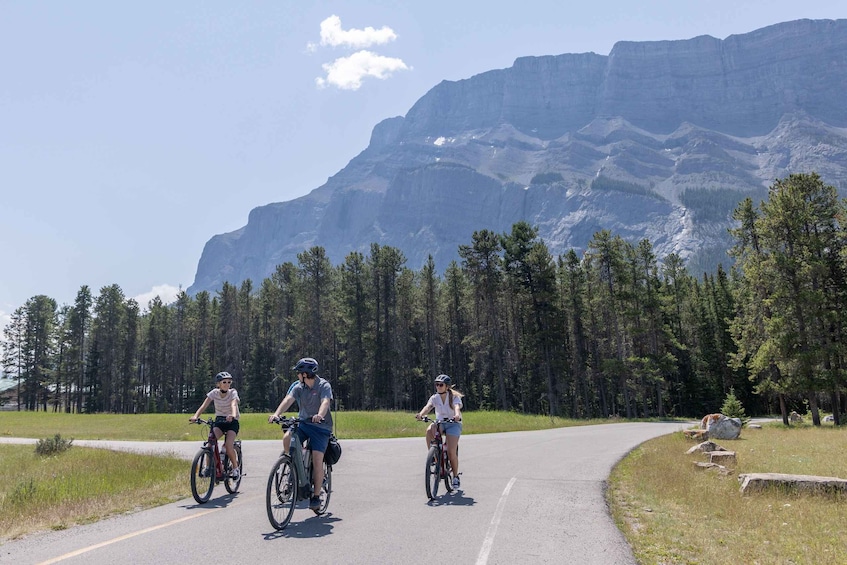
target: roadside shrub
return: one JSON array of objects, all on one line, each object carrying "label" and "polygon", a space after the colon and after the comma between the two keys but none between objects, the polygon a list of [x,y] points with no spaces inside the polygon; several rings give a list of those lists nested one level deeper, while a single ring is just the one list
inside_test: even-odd
[{"label": "roadside shrub", "polygon": [[730,390],[727,394],[721,409],[722,414],[730,418],[739,418],[744,426],[746,425],[750,418],[746,414],[742,404],[735,395],[734,388],[730,388]]},{"label": "roadside shrub", "polygon": [[71,448],[72,446],[73,439],[68,439],[62,438],[58,432],[53,438],[49,438],[39,439],[36,444],[35,453],[41,456],[49,456],[61,453]]}]

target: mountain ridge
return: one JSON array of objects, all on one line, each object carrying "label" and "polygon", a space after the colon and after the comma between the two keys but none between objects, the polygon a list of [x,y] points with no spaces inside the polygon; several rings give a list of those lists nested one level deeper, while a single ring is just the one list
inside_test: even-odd
[{"label": "mountain ridge", "polygon": [[[582,249],[598,229],[608,229],[626,239],[649,238],[658,256],[674,252],[696,264],[728,247],[729,216],[713,220],[683,204],[686,193],[707,190],[726,198],[729,191],[761,197],[769,183],[792,172],[817,171],[826,182],[847,190],[847,111],[837,95],[847,89],[847,20],[796,20],[719,40],[706,35],[686,40],[616,43],[608,56],[586,53],[517,58],[511,68],[491,70],[460,81],[442,81],[414,103],[406,115],[384,119],[373,128],[369,145],[323,185],[301,198],[254,208],[242,229],[212,237],[205,246],[190,293],[219,289],[223,282],[260,281],[284,261],[296,262],[296,254],[314,245],[324,246],[331,261],[338,265],[351,250],[368,254],[371,243],[398,247],[416,269],[432,254],[440,271],[458,257],[458,245],[470,243],[472,232],[483,228],[505,233],[519,219],[535,224],[553,254]],[[540,177],[558,180],[533,184]]]}]

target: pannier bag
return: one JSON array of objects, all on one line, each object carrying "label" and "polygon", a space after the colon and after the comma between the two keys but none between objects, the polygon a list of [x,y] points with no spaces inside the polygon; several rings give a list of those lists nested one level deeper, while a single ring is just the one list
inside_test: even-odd
[{"label": "pannier bag", "polygon": [[324,460],[328,465],[334,465],[338,462],[340,458],[342,453],[342,449],[337,439],[334,434],[330,436],[327,448],[325,453]]}]

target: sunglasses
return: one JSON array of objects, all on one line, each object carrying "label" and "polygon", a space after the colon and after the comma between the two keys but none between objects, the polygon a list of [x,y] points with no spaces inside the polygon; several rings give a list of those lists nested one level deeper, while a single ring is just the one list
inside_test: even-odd
[{"label": "sunglasses", "polygon": [[230,380],[223,380],[222,379],[221,384],[230,384],[233,382]]},{"label": "sunglasses", "polygon": [[437,387],[441,387],[446,386],[445,383],[442,383],[438,382],[440,383],[435,383],[436,388]]}]

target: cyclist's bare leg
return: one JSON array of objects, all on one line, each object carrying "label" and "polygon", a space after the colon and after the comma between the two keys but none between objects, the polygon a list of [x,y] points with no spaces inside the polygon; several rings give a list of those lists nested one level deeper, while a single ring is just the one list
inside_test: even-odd
[{"label": "cyclist's bare leg", "polygon": [[324,479],[323,460],[324,462],[324,453],[317,451],[312,451],[312,460],[313,496],[316,497],[320,496],[322,484]]},{"label": "cyclist's bare leg", "polygon": [[288,454],[290,449],[291,439],[291,430],[289,429],[285,431],[283,439],[284,453]]},{"label": "cyclist's bare leg", "polygon": [[454,476],[459,475],[459,463],[457,447],[460,437],[458,436],[446,435],[447,450],[449,462],[450,462]]},{"label": "cyclist's bare leg", "polygon": [[233,468],[238,468],[239,464],[236,451],[234,448],[234,443],[236,436],[236,432],[232,430],[228,430],[226,434],[225,443],[225,447],[229,460],[233,462]]},{"label": "cyclist's bare leg", "polygon": [[428,426],[426,433],[426,444],[428,448],[434,440],[435,436],[435,428],[436,424],[434,422]]}]

